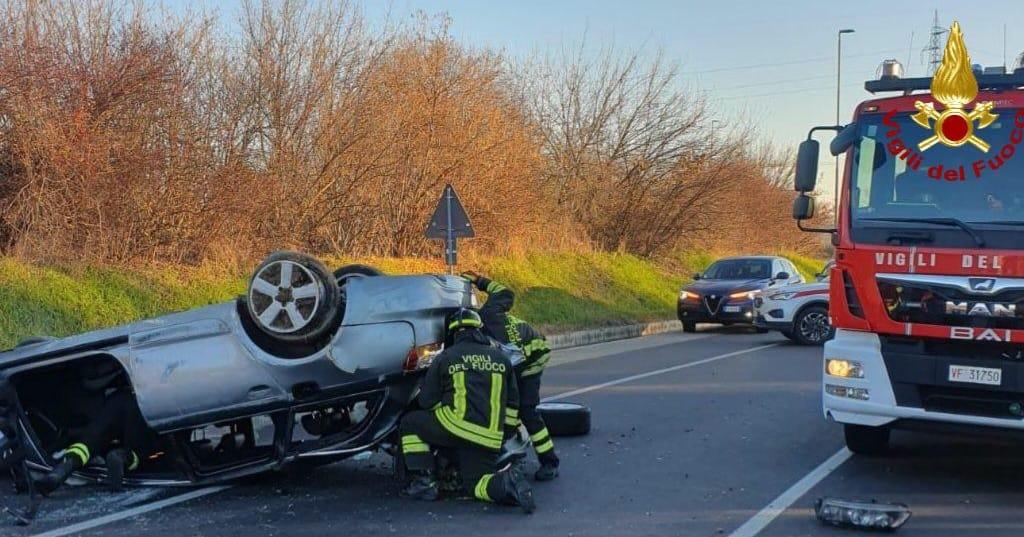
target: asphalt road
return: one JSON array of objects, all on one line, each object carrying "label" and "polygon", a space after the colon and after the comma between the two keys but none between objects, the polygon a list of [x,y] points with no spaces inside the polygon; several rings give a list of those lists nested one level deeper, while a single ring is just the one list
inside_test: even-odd
[{"label": "asphalt road", "polygon": [[[843,448],[841,428],[822,419],[819,399],[820,349],[794,346],[776,334],[755,335],[744,329],[719,329],[697,334],[674,333],[557,352],[544,378],[544,396],[573,393],[564,399],[585,403],[593,409],[593,432],[585,437],[556,439],[563,474],[554,482],[536,484],[538,511],[526,517],[517,509],[466,501],[414,502],[400,499],[388,458],[378,455],[334,464],[309,473],[271,474],[220,489],[139,489],[113,495],[91,485],[63,490],[44,504],[38,520],[29,528],[0,527],[0,536],[65,535],[81,530],[88,535],[232,536],[317,534],[474,535],[728,535],[743,536],[850,535],[849,531],[820,526],[812,517],[813,500],[824,495],[899,501],[909,504],[915,515],[899,533],[907,535],[1020,535],[1024,529],[1022,475],[1024,455],[1011,443],[895,433],[893,455],[878,459],[851,457]],[[11,504],[20,500],[4,492],[0,502]]]}]

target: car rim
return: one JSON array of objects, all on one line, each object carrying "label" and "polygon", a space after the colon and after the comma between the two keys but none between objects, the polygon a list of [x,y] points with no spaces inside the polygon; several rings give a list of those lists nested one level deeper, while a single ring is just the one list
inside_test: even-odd
[{"label": "car rim", "polygon": [[819,342],[825,340],[831,330],[827,314],[817,311],[813,311],[803,316],[800,325],[801,334],[809,341],[814,342]]},{"label": "car rim", "polygon": [[312,272],[301,264],[285,260],[281,260],[267,264],[254,277],[250,286],[249,305],[254,317],[264,328],[275,333],[291,333],[302,329],[311,323],[321,301],[322,289]]}]

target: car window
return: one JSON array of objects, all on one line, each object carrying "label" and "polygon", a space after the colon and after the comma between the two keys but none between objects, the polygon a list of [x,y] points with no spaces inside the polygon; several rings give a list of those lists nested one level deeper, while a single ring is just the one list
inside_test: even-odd
[{"label": "car window", "polygon": [[784,261],[788,268],[787,272],[789,273],[791,277],[796,278],[798,281],[803,282],[805,281],[799,270],[795,266],[791,261],[787,260]]},{"label": "car window", "polygon": [[708,279],[738,280],[757,279],[767,279],[771,277],[772,262],[765,259],[728,259],[718,261],[712,264],[703,274],[703,278]]}]

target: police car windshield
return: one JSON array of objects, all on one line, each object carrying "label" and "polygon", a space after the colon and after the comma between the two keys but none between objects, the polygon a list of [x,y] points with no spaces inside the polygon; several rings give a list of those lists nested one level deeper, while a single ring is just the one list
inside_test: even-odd
[{"label": "police car windshield", "polygon": [[714,263],[705,271],[702,277],[706,279],[735,280],[766,279],[770,277],[771,261],[762,259],[730,259],[728,260],[721,260]]},{"label": "police car windshield", "polygon": [[[974,137],[959,147],[950,147],[931,139],[936,131],[923,127],[911,119],[911,113],[882,113],[863,116],[859,126],[859,137],[851,152],[850,206],[853,223],[899,219],[953,218],[977,227],[1014,225],[1024,220],[1024,156],[1021,144],[1024,133],[1024,110],[997,109],[998,119],[981,129],[977,121],[972,123]],[[922,151],[921,142],[933,144]]]}]

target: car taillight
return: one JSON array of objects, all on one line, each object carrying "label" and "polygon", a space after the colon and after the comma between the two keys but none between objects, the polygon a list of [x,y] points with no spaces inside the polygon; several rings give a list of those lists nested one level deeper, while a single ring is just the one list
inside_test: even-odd
[{"label": "car taillight", "polygon": [[444,347],[443,343],[439,342],[419,346],[412,349],[407,356],[403,368],[404,372],[411,373],[429,368],[435,357],[443,351]]}]

